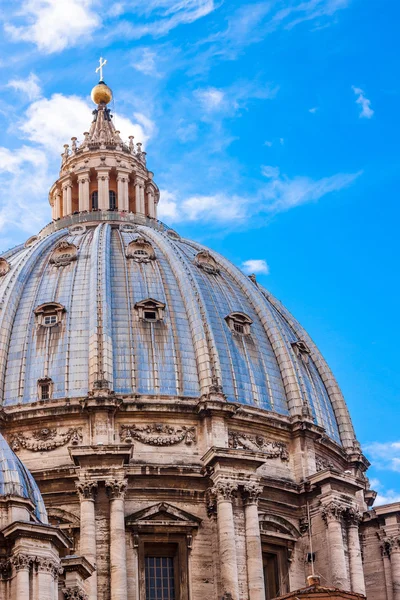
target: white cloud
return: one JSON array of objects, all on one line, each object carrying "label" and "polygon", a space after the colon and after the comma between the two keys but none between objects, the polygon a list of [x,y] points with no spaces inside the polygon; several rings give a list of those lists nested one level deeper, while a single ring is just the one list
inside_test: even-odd
[{"label": "white cloud", "polygon": [[360,118],[365,118],[369,119],[373,116],[374,112],[371,106],[371,101],[365,97],[363,89],[353,86],[351,86],[357,98],[355,102],[361,106]]},{"label": "white cloud", "polygon": [[333,192],[338,191],[350,185],[362,172],[350,174],[343,173],[315,180],[311,178],[303,176],[298,176],[291,179],[285,176],[279,176],[279,170],[276,174],[270,171],[267,176],[270,180],[261,190],[261,195],[264,200],[263,205],[264,212],[281,212],[297,206],[311,202],[315,202],[327,194]]},{"label": "white cloud", "polygon": [[101,22],[98,10],[93,10],[95,2],[91,0],[70,0],[66,1],[54,0],[29,0],[22,4],[19,12],[15,15],[18,21],[22,18],[26,20],[24,25],[16,25],[6,22],[5,31],[15,40],[35,43],[40,51],[48,54],[61,51],[67,47],[74,46],[87,41],[92,32],[100,26]]},{"label": "white cloud", "polygon": [[14,79],[9,81],[6,87],[8,87],[21,92],[26,96],[29,101],[35,100],[41,96],[41,88],[39,84],[39,79],[34,73],[30,73],[29,77],[24,79]]},{"label": "white cloud", "polygon": [[264,259],[250,259],[243,262],[241,266],[243,271],[248,274],[269,274],[270,270],[268,264]]},{"label": "white cloud", "polygon": [[272,141],[266,140],[264,143],[264,145],[268,147],[272,147],[273,143]]},{"label": "white cloud", "polygon": [[280,171],[278,167],[267,166],[263,166],[262,169],[262,173],[265,177],[270,178],[277,178],[279,175]]},{"label": "white cloud", "polygon": [[314,107],[310,108],[308,112],[312,113],[310,114],[314,114],[318,111],[318,107]]},{"label": "white cloud", "polygon": [[[83,132],[89,129],[92,118],[92,109],[84,100],[77,96],[65,96],[61,94],[54,94],[50,99],[42,98],[32,103],[27,110],[24,118],[20,124],[20,129],[26,138],[32,142],[45,147],[51,152],[62,154],[63,144],[68,143],[74,133],[79,139],[83,139]],[[118,115],[114,116],[114,123],[117,129],[121,131],[122,139],[127,140],[129,135],[134,135],[136,141],[146,142],[154,131],[154,123],[144,115],[136,112],[134,116],[138,122],[134,123],[128,118]]]},{"label": "white cloud", "polygon": [[400,472],[400,441],[395,441],[393,442],[373,442],[364,446],[366,454],[373,460],[374,467],[378,469],[395,471],[396,472]]},{"label": "white cloud", "polygon": [[388,489],[383,485],[379,479],[373,477],[370,481],[371,490],[372,489],[378,492],[378,494],[374,504],[374,506],[379,506],[396,502],[400,502],[400,493],[392,489]]},{"label": "white cloud", "polygon": [[160,77],[160,73],[158,72],[157,63],[158,58],[157,53],[153,51],[149,48],[142,48],[140,54],[134,59],[133,66],[135,69],[147,75],[153,76]]},{"label": "white cloud", "polygon": [[224,100],[224,92],[215,88],[209,88],[202,90],[196,90],[195,94],[199,100],[203,108],[207,111],[212,111],[221,108]]},{"label": "white cloud", "polygon": [[215,223],[234,222],[238,222],[244,219],[246,215],[246,200],[237,196],[227,196],[223,193],[212,195],[201,195],[191,196],[183,200],[180,199],[177,194],[162,189],[158,211],[160,219],[165,219],[170,222],[197,221]]}]

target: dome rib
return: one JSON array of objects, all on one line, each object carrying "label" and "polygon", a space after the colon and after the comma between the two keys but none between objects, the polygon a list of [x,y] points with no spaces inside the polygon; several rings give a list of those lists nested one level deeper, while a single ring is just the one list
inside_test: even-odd
[{"label": "dome rib", "polygon": [[53,244],[55,239],[57,241],[65,235],[65,231],[61,230],[44,239],[34,246],[29,248],[21,247],[22,260],[17,265],[12,268],[10,279],[1,299],[0,328],[1,333],[0,340],[0,397],[4,400],[5,384],[5,377],[14,322],[23,292],[28,281],[39,260]]},{"label": "dome rib", "polygon": [[[202,395],[209,393],[211,385],[222,386],[221,369],[218,356],[215,351],[216,346],[205,316],[205,304],[200,290],[190,271],[191,267],[177,244],[164,234],[140,227],[140,231],[152,240],[161,250],[167,259],[176,278],[185,307],[196,355],[196,359]],[[171,256],[171,248],[175,254]]]}]

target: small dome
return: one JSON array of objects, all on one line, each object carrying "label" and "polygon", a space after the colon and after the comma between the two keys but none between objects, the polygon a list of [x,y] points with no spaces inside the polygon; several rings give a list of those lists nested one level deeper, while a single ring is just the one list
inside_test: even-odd
[{"label": "small dome", "polygon": [[29,471],[8,445],[4,437],[0,433],[0,496],[6,496],[10,495],[17,496],[31,500],[35,508],[35,514],[39,521],[43,523],[48,523],[47,514],[42,496],[36,483],[33,477]]},{"label": "small dome", "polygon": [[97,105],[102,103],[107,104],[111,101],[113,96],[112,91],[102,80],[92,89],[91,95],[92,101]]}]

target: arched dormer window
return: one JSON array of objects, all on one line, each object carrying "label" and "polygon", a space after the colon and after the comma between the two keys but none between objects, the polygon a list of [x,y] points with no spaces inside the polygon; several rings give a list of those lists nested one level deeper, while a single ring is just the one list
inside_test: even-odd
[{"label": "arched dormer window", "polygon": [[212,255],[207,251],[200,251],[195,258],[195,264],[200,268],[210,274],[218,274],[219,272],[218,264]]},{"label": "arched dormer window", "polygon": [[92,210],[98,210],[98,191],[96,190],[97,191],[93,191],[91,195],[91,204]]},{"label": "arched dormer window", "polygon": [[110,190],[109,193],[109,209],[112,210],[116,210],[117,208],[116,193],[112,190]]},{"label": "arched dormer window", "polygon": [[43,377],[38,380],[38,396],[39,400],[47,400],[51,399],[53,390],[53,382],[51,378],[47,377]]},{"label": "arched dormer window", "polygon": [[63,314],[66,310],[64,306],[58,303],[54,302],[50,302],[41,305],[35,309],[34,313],[36,318],[37,326],[40,327],[53,327],[57,326],[61,323]]},{"label": "arched dormer window", "polygon": [[233,312],[226,316],[225,319],[231,331],[236,334],[241,335],[250,335],[250,327],[253,322],[246,314],[239,312]]},{"label": "arched dormer window", "polygon": [[129,243],[126,249],[126,257],[134,260],[140,263],[146,263],[156,258],[153,246],[146,239],[139,237],[137,239]]},{"label": "arched dormer window", "polygon": [[165,303],[149,298],[144,300],[140,301],[135,304],[135,308],[137,311],[139,320],[143,321],[152,322],[158,322],[163,321],[164,317]]},{"label": "arched dormer window", "polygon": [[10,264],[6,259],[2,258],[0,258],[0,277],[2,277],[6,275],[10,270]]},{"label": "arched dormer window", "polygon": [[77,247],[73,244],[66,241],[61,241],[56,247],[52,254],[50,258],[50,263],[58,267],[65,266],[69,264],[73,261],[77,260]]}]

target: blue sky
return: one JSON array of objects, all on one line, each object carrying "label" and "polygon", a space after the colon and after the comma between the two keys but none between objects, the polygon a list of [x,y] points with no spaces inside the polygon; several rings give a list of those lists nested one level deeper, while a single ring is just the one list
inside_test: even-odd
[{"label": "blue sky", "polygon": [[258,279],[290,309],[311,334],[332,367],[347,400],[359,438],[374,466],[369,473],[383,501],[400,500],[400,387],[398,369],[400,330],[397,314],[399,302],[399,112],[400,86],[398,77],[399,43],[397,26],[400,14],[398,3],[390,0],[303,0],[255,2],[214,0],[130,0],[110,4],[102,0],[33,0],[9,3],[2,0],[0,48],[0,181],[3,191],[0,201],[0,230],[2,250],[21,242],[51,219],[46,190],[57,176],[62,145],[87,130],[91,117],[90,89],[96,82],[95,70],[100,54],[109,61],[104,71],[105,80],[113,89],[115,122],[125,138],[131,133],[146,144],[149,165],[162,192],[159,217],[179,232],[209,245],[249,272],[257,270]]}]

